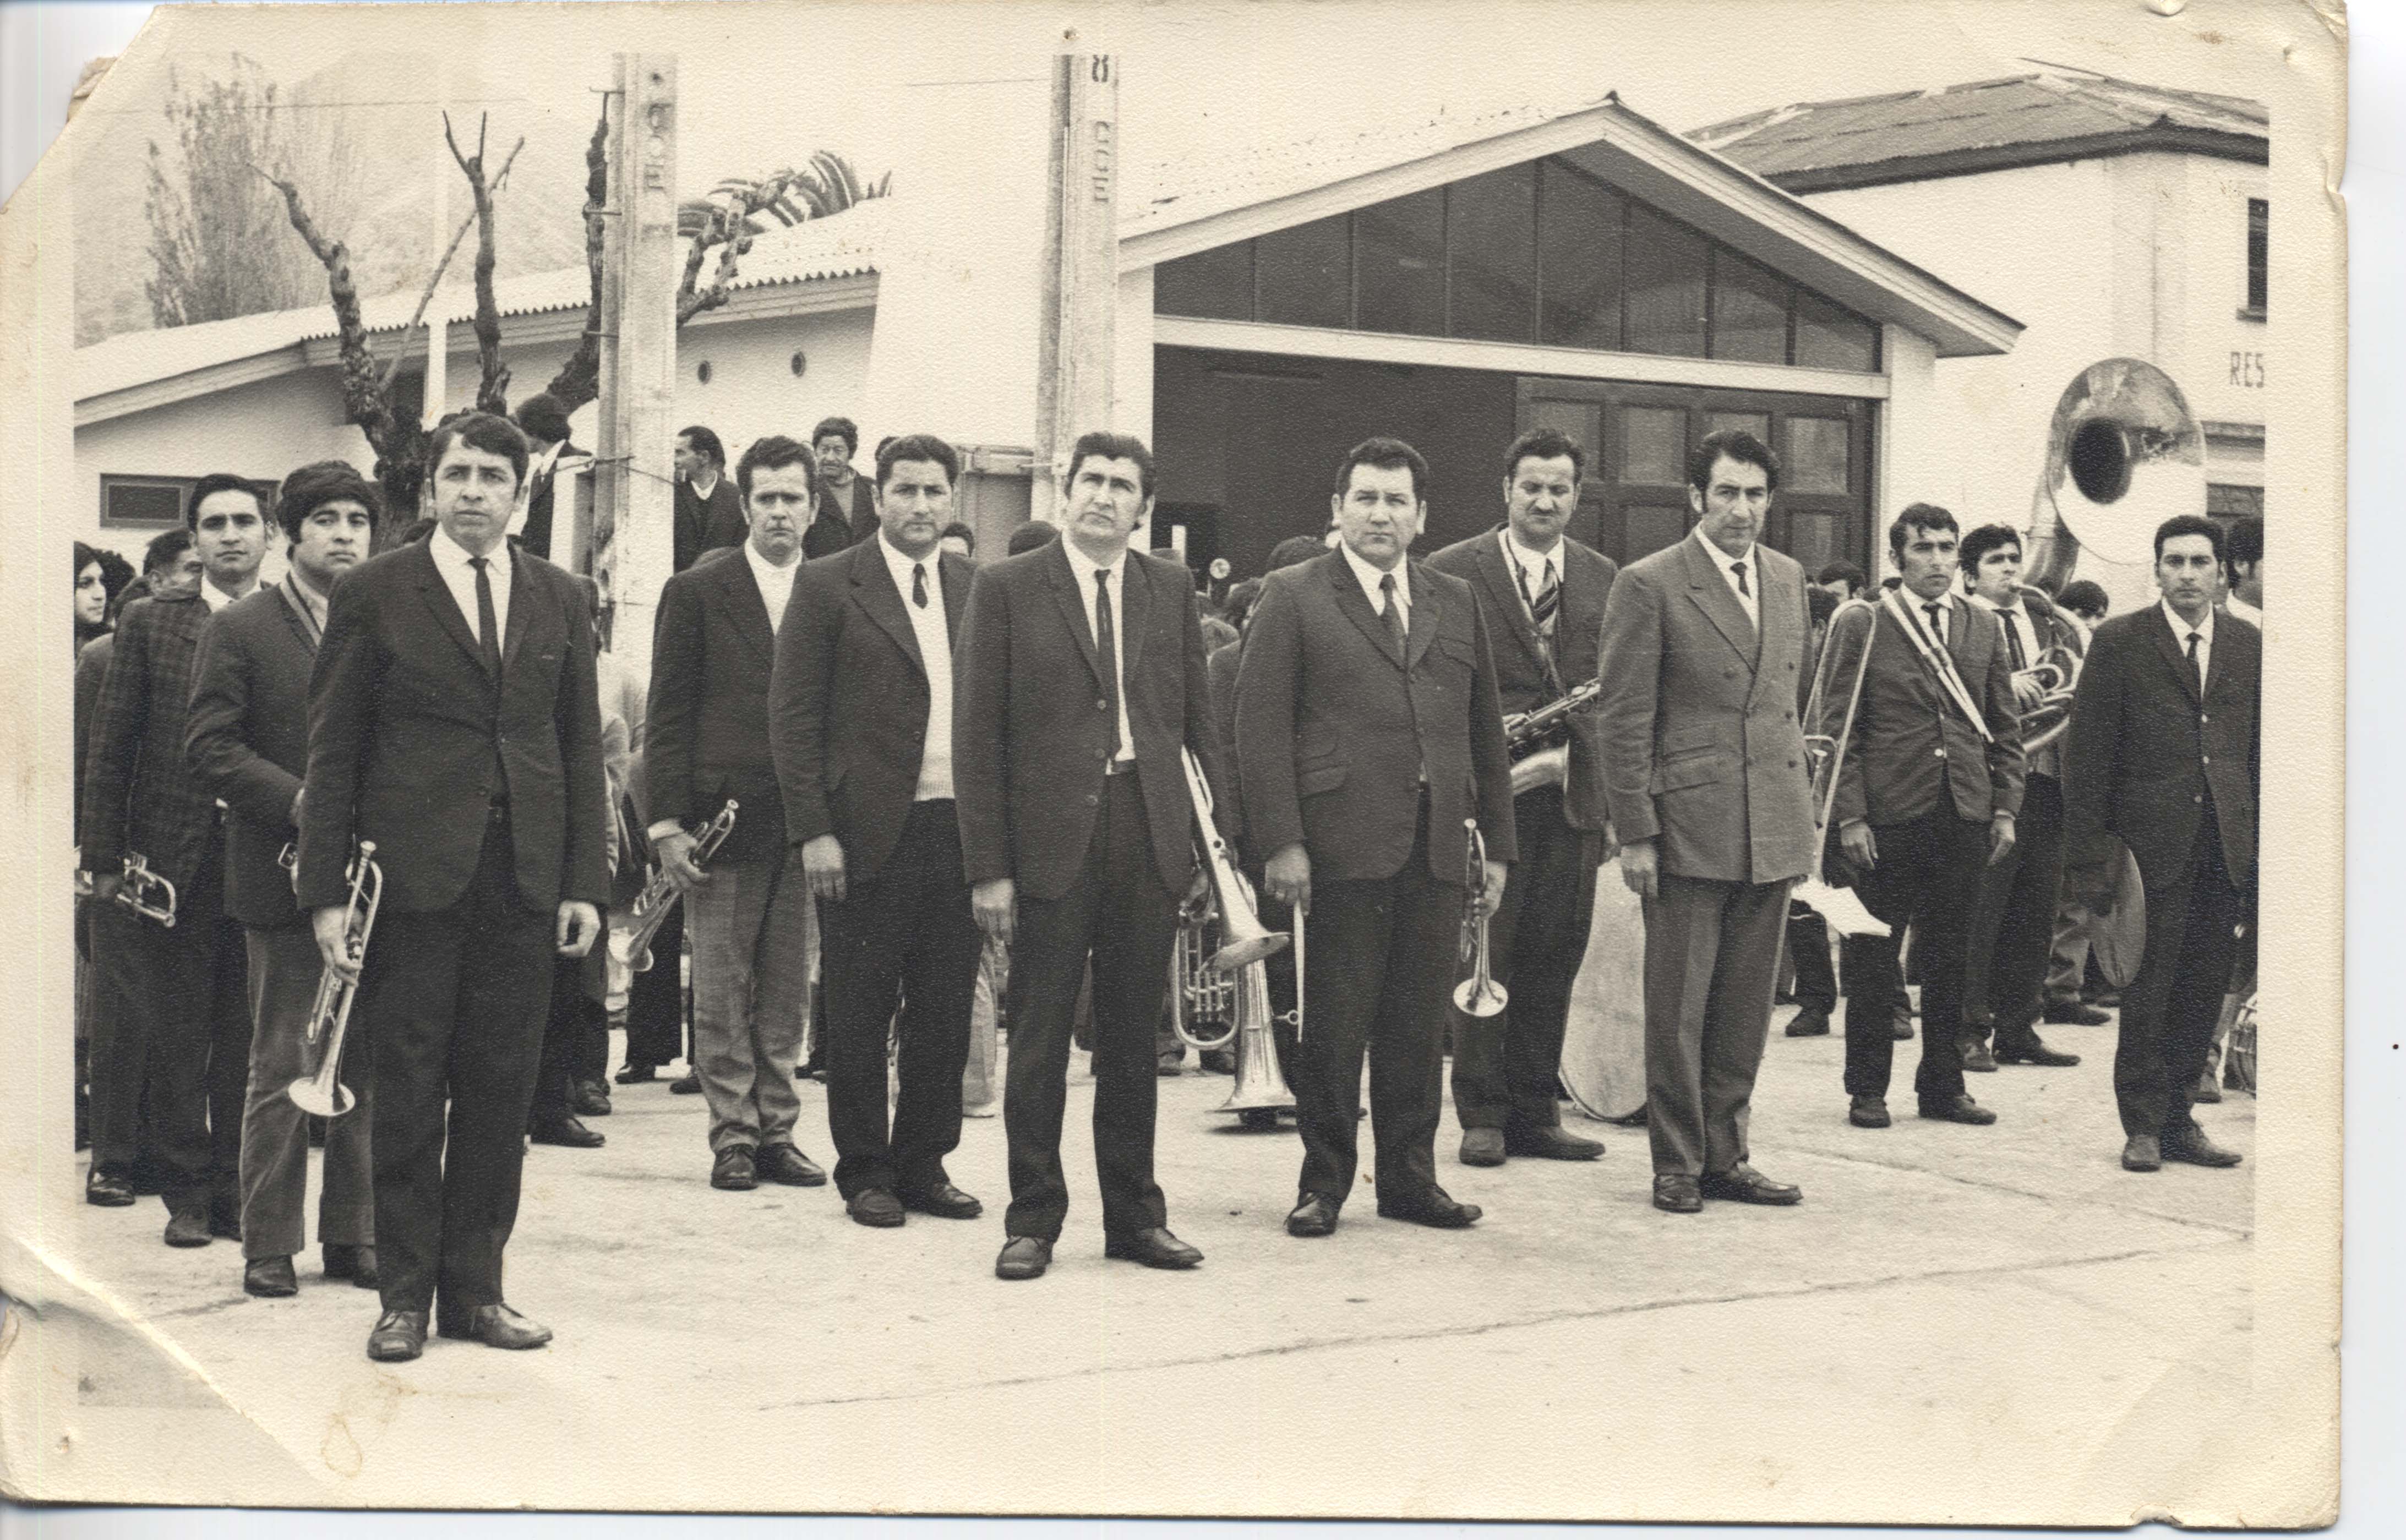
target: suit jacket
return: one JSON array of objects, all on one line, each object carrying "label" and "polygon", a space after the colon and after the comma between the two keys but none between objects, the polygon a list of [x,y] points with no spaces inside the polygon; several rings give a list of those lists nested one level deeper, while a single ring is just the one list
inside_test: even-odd
[{"label": "suit jacket", "polygon": [[[1468,581],[1478,601],[1493,648],[1501,709],[1506,715],[1528,712],[1551,701],[1558,694],[1545,672],[1543,646],[1512,569],[1500,546],[1502,526],[1443,549],[1427,559],[1430,567]],[[1565,537],[1561,544],[1561,587],[1555,621],[1555,678],[1564,691],[1598,675],[1603,614],[1619,564],[1593,549]],[[1565,820],[1573,829],[1602,833],[1608,822],[1600,714],[1591,709],[1572,714],[1568,724],[1568,771],[1564,790]]]},{"label": "suit jacket", "polygon": [[310,680],[316,651],[309,629],[278,586],[262,588],[224,610],[204,634],[187,727],[187,757],[203,786],[229,806],[226,910],[248,927],[272,928],[294,920],[300,912],[290,880],[277,857],[297,833],[291,808],[306,770]]},{"label": "suit jacket", "polygon": [[736,823],[718,858],[734,862],[774,855],[783,850],[785,837],[779,782],[771,753],[768,710],[777,643],[752,565],[739,547],[712,551],[663,586],[657,614],[644,741],[648,819],[703,823],[715,816],[729,797],[739,802]]},{"label": "suit jacket", "polygon": [[182,892],[197,873],[210,844],[220,837],[215,794],[193,774],[184,755],[187,712],[197,670],[200,639],[212,618],[206,604],[197,596],[140,600],[123,611],[94,713],[83,789],[82,855],[85,869],[102,876],[118,874],[124,855],[137,854]]},{"label": "suit jacket", "polygon": [[[2063,647],[2076,659],[2086,657],[2087,638],[2043,594],[2033,590],[2023,594],[2022,608],[2028,630],[2035,639],[2036,651],[2030,656],[2025,666],[2035,665],[2040,655],[2055,645]],[[2062,775],[2062,740],[2060,736],[2035,750],[2024,742],[2025,776],[2042,774],[2060,782]],[[2001,615],[1996,617],[2002,639],[2003,621]],[[1973,604],[1974,613],[1987,614],[1983,606]],[[2010,649],[2006,652],[2010,670]]]},{"label": "suit jacket", "polygon": [[89,749],[100,695],[115,646],[114,630],[106,631],[84,643],[78,653],[73,685],[73,781],[74,822],[78,848],[82,843],[84,788],[89,761]]},{"label": "suit jacket", "polygon": [[679,477],[673,487],[672,562],[675,572],[686,571],[706,550],[743,544],[748,535],[739,494],[731,475],[722,473],[707,500],[701,498],[688,482]]},{"label": "suit jacket", "polygon": [[1260,862],[1297,841],[1304,842],[1315,880],[1380,880],[1401,871],[1414,842],[1423,766],[1429,800],[1428,864],[1434,879],[1460,885],[1466,866],[1465,819],[1476,817],[1490,859],[1509,862],[1518,857],[1508,762],[1502,730],[1497,683],[1485,624],[1468,584],[1416,560],[1408,565],[1408,629],[1401,656],[1339,549],[1268,574],[1246,633],[1238,683],[1238,743],[1251,853]]},{"label": "suit jacket", "polygon": [[531,473],[526,499],[526,516],[518,535],[522,546],[547,559],[551,559],[555,516],[555,492],[560,469],[587,459],[587,452],[565,441],[550,463]]},{"label": "suit jacket", "polygon": [[2018,812],[2026,773],[2009,659],[1997,615],[1952,593],[1946,600],[1948,653],[1992,735],[1985,743],[1886,605],[1849,611],[1833,622],[1822,721],[1814,729],[1834,738],[1839,734],[1867,636],[1873,639],[1852,739],[1846,746],[1832,819],[1833,828],[1859,818],[1879,827],[1910,823],[1946,804],[1960,819],[1987,823],[1995,812]]},{"label": "suit jacket", "polygon": [[[1237,730],[1237,683],[1242,657],[1242,639],[1236,643],[1226,643],[1209,653],[1207,670],[1213,718],[1224,749],[1233,752]],[[1227,802],[1213,809],[1213,820],[1224,839],[1235,842],[1244,825],[1242,814],[1242,778],[1240,772],[1229,774],[1223,784]]]},{"label": "suit jacket", "polygon": [[2078,685],[2068,738],[2065,783],[2068,839],[2074,842],[2109,831],[2127,844],[2150,885],[2172,880],[2184,870],[2210,795],[2230,877],[2243,892],[2256,883],[2257,803],[2260,774],[2258,719],[2262,652],[2259,631],[2226,613],[2215,615],[2206,685],[2201,692],[2159,604],[2111,618],[2096,629]]},{"label": "suit jacket", "polygon": [[354,839],[374,840],[385,883],[382,903],[404,913],[448,908],[465,892],[477,863],[492,800],[509,801],[517,888],[530,909],[549,910],[564,899],[606,903],[605,799],[594,645],[584,596],[569,572],[517,550],[498,678],[480,658],[474,631],[438,572],[428,544],[420,541],[371,558],[337,583],[312,678],[306,784],[299,853],[301,903],[311,909],[342,903]]},{"label": "suit jacket", "polygon": [[[1057,899],[1079,879],[1105,788],[1106,763],[1117,752],[1101,692],[1105,683],[1083,595],[1059,541],[976,571],[955,656],[955,776],[967,879],[973,883],[1009,876],[1028,897]],[[1210,712],[1206,662],[1192,577],[1182,563],[1129,549],[1115,619],[1124,658],[1123,700],[1159,875],[1171,893],[1184,895],[1194,871],[1192,805],[1180,750],[1194,749],[1215,793],[1225,784],[1218,732]]]},{"label": "suit jacket", "polygon": [[1661,871],[1688,878],[1761,883],[1801,877],[1809,869],[1817,836],[1800,720],[1809,626],[1802,568],[1785,554],[1758,545],[1760,626],[1751,625],[1727,581],[1691,535],[1622,569],[1607,598],[1602,637],[1600,716],[1609,812],[1621,841],[1656,840]]},{"label": "suit jacket", "polygon": [[[806,565],[797,583],[777,646],[777,665],[770,699],[771,739],[778,779],[785,788],[785,837],[798,843],[832,832],[843,847],[848,878],[871,882],[893,854],[913,804],[923,761],[932,687],[907,608],[878,545],[871,542]],[[965,558],[941,552],[934,573],[957,663],[975,566]],[[956,794],[964,761],[972,756],[966,739],[955,729],[953,746]]]}]

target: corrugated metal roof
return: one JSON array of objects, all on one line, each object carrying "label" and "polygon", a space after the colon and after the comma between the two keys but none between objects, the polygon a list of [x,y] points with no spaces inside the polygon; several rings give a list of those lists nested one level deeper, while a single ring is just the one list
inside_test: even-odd
[{"label": "corrugated metal roof", "polygon": [[2265,139],[2270,117],[2263,105],[2246,99],[2148,86],[2100,76],[2047,72],[1956,85],[1937,90],[1786,106],[1696,130],[1688,137],[1771,180],[1781,181],[1857,168],[2022,149],[2041,156],[2052,146],[2082,145],[2086,154],[2105,152],[2098,143],[2128,136],[2135,147],[2168,131]]}]

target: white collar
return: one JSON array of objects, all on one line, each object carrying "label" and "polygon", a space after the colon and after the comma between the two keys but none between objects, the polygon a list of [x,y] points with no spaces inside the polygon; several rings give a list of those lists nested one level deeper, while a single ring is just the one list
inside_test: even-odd
[{"label": "white collar", "polygon": [[[1720,572],[1727,572],[1733,563],[1743,563],[1751,571],[1756,570],[1759,542],[1749,544],[1743,556],[1734,558],[1706,538],[1700,521],[1693,529],[1691,536]],[[1759,589],[1760,584],[1754,586]]]},{"label": "white collar", "polygon": [[1539,552],[1521,542],[1507,523],[1501,531],[1505,553],[1518,565],[1535,574],[1541,575],[1550,568],[1559,577],[1564,570],[1564,540],[1559,538],[1551,551]]},{"label": "white collar", "polygon": [[2215,608],[2210,605],[2206,608],[2202,620],[2193,627],[2180,616],[2167,600],[2159,599],[2158,608],[2172,629],[2175,641],[2185,644],[2187,636],[2192,629],[2200,633],[2201,644],[2210,648],[2214,641]]},{"label": "white collar", "polygon": [[706,501],[714,494],[717,487],[726,478],[722,473],[713,476],[709,487],[706,490],[698,481],[691,477],[687,477],[686,484],[693,491],[697,498]]},{"label": "white collar", "polygon": [[238,594],[226,595],[204,575],[200,589],[200,596],[206,607],[213,614],[258,590],[259,584],[255,572],[249,586]]},{"label": "white collar", "polygon": [[764,586],[772,582],[789,583],[801,563],[799,548],[794,558],[781,566],[771,562],[759,553],[747,535],[741,547],[757,578]]},{"label": "white collar", "polygon": [[899,551],[881,530],[873,539],[897,584],[907,586],[913,567],[919,565],[938,571],[942,554],[941,547],[932,548],[926,556],[915,559]]},{"label": "white collar", "polygon": [[1987,599],[1974,591],[1967,591],[1964,597],[1975,605],[2002,615],[2021,615],[2027,624],[2030,618],[2018,592],[2011,604],[2000,604]]},{"label": "white collar", "polygon": [[1399,559],[1392,571],[1382,571],[1365,559],[1340,540],[1337,548],[1375,607],[1381,580],[1389,576],[1394,577],[1398,596],[1408,608],[1411,602],[1408,576],[1408,558]]},{"label": "white collar", "polygon": [[[474,556],[438,524],[427,541],[430,553],[439,564],[465,570]],[[503,539],[486,554],[488,565],[497,576],[506,573],[511,564],[509,541]]]},{"label": "white collar", "polygon": [[1094,574],[1098,572],[1110,572],[1115,580],[1122,580],[1127,561],[1127,549],[1124,544],[1112,561],[1107,564],[1098,564],[1086,556],[1065,533],[1059,540],[1064,555],[1068,558],[1080,583],[1082,594],[1090,594],[1094,585]]}]

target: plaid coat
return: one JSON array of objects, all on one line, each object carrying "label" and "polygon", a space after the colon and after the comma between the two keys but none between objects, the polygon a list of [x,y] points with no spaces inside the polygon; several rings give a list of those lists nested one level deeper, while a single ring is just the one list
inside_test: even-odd
[{"label": "plaid coat", "polygon": [[182,893],[197,873],[210,842],[221,837],[216,798],[191,770],[185,753],[187,712],[197,672],[201,637],[212,615],[199,597],[139,600],[123,612],[92,726],[82,793],[81,855],[86,870],[114,875],[127,854],[140,854]]}]

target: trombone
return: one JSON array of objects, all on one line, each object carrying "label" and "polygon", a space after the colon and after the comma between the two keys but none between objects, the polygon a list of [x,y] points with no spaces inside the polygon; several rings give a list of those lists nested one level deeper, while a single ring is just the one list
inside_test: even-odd
[{"label": "trombone", "polygon": [[[653,965],[651,941],[681,895],[669,872],[663,868],[654,871],[633,907],[629,929],[623,937],[614,936],[610,941],[617,961],[636,972],[648,971]],[[696,867],[704,867],[730,834],[735,823],[739,803],[730,798],[715,818],[699,833],[690,857]]]},{"label": "trombone", "polygon": [[[339,1064],[357,984],[330,967],[322,969],[315,1002],[304,1037],[304,1063],[315,1067],[287,1086],[288,1096],[302,1111],[321,1117],[335,1117],[350,1111],[357,1102],[351,1091],[339,1081]],[[349,871],[351,884],[345,914],[346,953],[355,962],[362,961],[381,897],[381,869],[374,860],[375,841],[361,841]]]},{"label": "trombone", "polygon": [[1508,1002],[1508,993],[1502,984],[1492,978],[1489,936],[1490,914],[1485,893],[1485,863],[1483,837],[1474,817],[1465,818],[1466,841],[1466,892],[1462,932],[1462,953],[1470,974],[1457,985],[1453,996],[1456,1007],[1467,1015],[1478,1018],[1491,1017],[1501,1012]]},{"label": "trombone", "polygon": [[154,921],[166,928],[173,928],[177,922],[177,893],[173,882],[149,869],[145,855],[131,853],[122,859],[122,884],[115,894],[115,901],[138,916]]},{"label": "trombone", "polygon": [[[1238,1034],[1239,975],[1288,943],[1288,938],[1267,930],[1260,923],[1251,891],[1212,818],[1213,799],[1200,763],[1189,748],[1182,756],[1209,884],[1208,894],[1183,903],[1170,962],[1169,997],[1173,1028],[1181,1040],[1201,1052],[1225,1048]],[[1201,1035],[1190,1023],[1213,1022],[1223,1028],[1214,1036]]]}]

